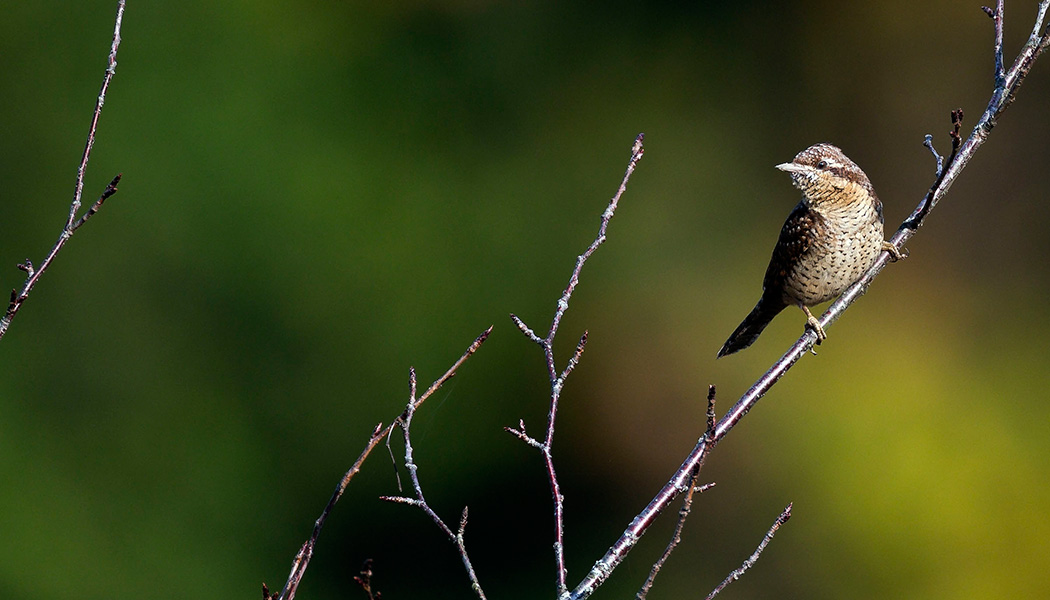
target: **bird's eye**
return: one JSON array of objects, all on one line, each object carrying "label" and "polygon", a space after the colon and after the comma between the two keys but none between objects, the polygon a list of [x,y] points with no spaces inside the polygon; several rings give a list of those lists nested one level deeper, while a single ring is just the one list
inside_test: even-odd
[{"label": "bird's eye", "polygon": [[826,168],[828,165],[827,161],[823,160],[821,160],[816,164],[817,168],[822,170]]}]

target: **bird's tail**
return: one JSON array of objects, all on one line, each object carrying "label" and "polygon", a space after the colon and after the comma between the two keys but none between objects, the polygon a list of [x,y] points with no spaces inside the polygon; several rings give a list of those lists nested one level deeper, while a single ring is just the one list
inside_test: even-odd
[{"label": "bird's tail", "polygon": [[718,358],[743,350],[755,342],[761,333],[772,320],[777,315],[787,306],[780,302],[771,302],[762,297],[753,309],[731,335],[717,354]]}]

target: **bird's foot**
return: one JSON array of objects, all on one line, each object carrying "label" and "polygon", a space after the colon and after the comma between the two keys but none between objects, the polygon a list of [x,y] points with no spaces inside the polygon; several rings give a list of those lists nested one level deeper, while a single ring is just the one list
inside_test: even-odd
[{"label": "bird's foot", "polygon": [[812,330],[817,335],[815,344],[819,345],[828,337],[826,333],[818,320],[805,305],[800,305],[807,317],[806,327]]},{"label": "bird's foot", "polygon": [[814,316],[810,315],[807,320],[807,328],[812,329],[817,336],[816,344],[819,345],[828,337],[818,320]]},{"label": "bird's foot", "polygon": [[888,241],[883,241],[882,243],[881,250],[887,251],[891,257],[891,262],[896,262],[904,259],[908,257],[908,251],[905,249],[900,249],[895,245]]}]

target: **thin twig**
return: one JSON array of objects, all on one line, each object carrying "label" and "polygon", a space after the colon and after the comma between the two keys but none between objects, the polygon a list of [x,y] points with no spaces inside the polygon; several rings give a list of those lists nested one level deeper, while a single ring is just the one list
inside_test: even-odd
[{"label": "thin twig", "polygon": [[381,600],[381,593],[373,589],[371,580],[374,573],[372,569],[374,560],[370,558],[365,560],[358,575],[354,576],[354,580],[362,589],[366,593],[369,600]]},{"label": "thin twig", "polygon": [[[631,522],[620,537],[566,598],[581,600],[590,596],[607,578],[634,546],[655,519],[677,495],[687,490],[693,471],[704,462],[710,451],[757,403],[771,388],[814,344],[817,335],[808,329],[775,364],[747,391],[717,424],[714,436],[702,436],[676,472],[645,508]],[[1028,73],[1034,61],[1050,44],[1050,31],[1043,26],[1050,0],[1041,0],[1032,33],[1003,79],[1002,84],[996,86],[985,111],[967,139],[960,144],[955,156],[944,165],[944,170],[929,198],[929,202],[922,201],[889,240],[899,249],[916,233],[915,219],[929,213],[946,193],[995,125],[998,118],[1013,99],[1016,91]],[[891,259],[890,252],[883,251],[869,270],[831,305],[821,318],[821,327],[826,328],[837,320],[846,309],[862,295]]]},{"label": "thin twig", "polygon": [[[276,595],[270,595],[264,583],[264,600],[278,599],[283,600],[293,600],[298,587],[311,559],[320,533],[329,515],[355,475],[359,472],[364,462],[379,443],[392,432],[399,421],[400,417],[384,428],[381,423],[375,427],[364,449],[348,471],[344,475],[315,524],[311,536],[302,546],[294,559],[290,574],[280,593]],[[442,384],[455,375],[459,367],[480,348],[492,331],[491,326],[475,339],[459,359],[417,399],[412,395],[414,401],[411,405],[415,409],[440,388]]]},{"label": "thin twig", "polygon": [[791,502],[779,516],[764,537],[752,555],[738,568],[733,571],[707,596],[706,600],[711,600],[727,586],[738,579],[756,563],[764,549],[772,539],[778,529],[790,519],[793,504]]},{"label": "thin twig", "polygon": [[[699,475],[699,468],[697,468],[690,479],[689,488],[685,493],[682,507],[679,511],[679,518],[670,541],[660,558],[653,565],[648,576],[636,596],[636,600],[644,600],[652,586],[656,577],[671,554],[681,541],[681,535],[686,521],[691,511],[694,493],[703,492],[716,484],[712,483],[697,487],[696,482]],[[710,384],[707,397],[707,431],[705,435],[710,436],[714,434],[715,422],[715,405],[716,387]]]},{"label": "thin twig", "polygon": [[552,449],[557,411],[562,388],[568,377],[579,362],[587,343],[587,332],[582,335],[574,354],[560,374],[557,368],[553,350],[553,344],[563,317],[568,309],[571,297],[578,283],[584,265],[590,257],[606,240],[606,230],[638,162],[644,154],[643,142],[645,134],[639,134],[634,143],[628,166],[617,191],[602,214],[597,236],[585,251],[578,257],[568,283],[557,303],[553,319],[546,337],[541,338],[516,315],[511,314],[511,319],[524,335],[543,349],[549,376],[551,391],[546,433],[542,442],[525,434],[524,422],[519,420],[520,429],[504,428],[526,443],[540,450],[546,469],[554,506],[555,535],[554,550],[557,579],[557,592],[560,597],[568,593],[566,582],[567,575],[564,557],[564,503],[553,462]]},{"label": "thin twig", "polygon": [[414,460],[414,453],[411,441],[411,426],[415,411],[419,405],[416,401],[416,379],[414,369],[410,369],[410,398],[405,411],[397,420],[397,425],[402,429],[405,449],[404,456],[405,464],[416,498],[381,496],[380,499],[414,506],[422,510],[438,527],[456,547],[471,582],[472,588],[480,600],[487,600],[465,547],[464,532],[467,521],[467,507],[462,512],[458,533],[454,533],[438,514],[427,503],[418,474],[418,467]]},{"label": "thin twig", "polygon": [[1005,78],[1003,55],[1003,30],[1004,4],[1003,0],[997,0],[997,4],[995,9],[985,6],[980,7],[988,16],[994,20],[994,56],[995,62],[994,67],[995,71],[994,76],[994,81],[996,86],[1002,85]]},{"label": "thin twig", "polygon": [[707,398],[707,410],[706,414],[707,418],[707,423],[706,434],[709,438],[714,436],[716,424],[715,404],[716,394],[716,386],[712,384],[709,387]]},{"label": "thin twig", "polygon": [[685,493],[682,506],[679,511],[679,517],[670,541],[661,556],[654,562],[646,579],[636,594],[636,600],[645,600],[661,569],[681,541],[682,533],[686,521],[691,511],[693,499],[696,492],[704,488],[694,486],[700,470],[696,470],[690,482],[690,487]]},{"label": "thin twig", "polygon": [[77,172],[74,193],[66,222],[57,240],[48,254],[38,268],[34,269],[28,259],[19,268],[27,273],[27,277],[21,289],[12,291],[10,302],[5,314],[0,320],[0,339],[5,335],[11,323],[39,279],[48,268],[76,230],[100,209],[105,200],[117,192],[117,185],[122,175],[115,176],[100,197],[78,220],[76,215],[80,212],[86,170],[94,144],[99,120],[111,80],[115,74],[117,53],[121,40],[120,34],[125,7],[125,0],[119,0],[110,50],[107,65],[90,125],[86,143]]},{"label": "thin twig", "polygon": [[947,171],[944,165],[951,166],[957,158],[962,141],[960,131],[963,118],[963,109],[952,110],[950,116],[953,128],[949,132],[952,148],[946,163],[942,164],[940,156],[932,146],[932,135],[926,134],[923,144],[933,152],[937,160],[937,172],[934,183],[921,203],[921,208],[909,219],[901,226],[916,229],[921,226],[932,207],[935,194],[942,184]]},{"label": "thin twig", "polygon": [[943,171],[943,158],[937,151],[933,144],[933,136],[930,134],[926,134],[923,144],[932,154],[935,160],[935,179],[939,179]]}]

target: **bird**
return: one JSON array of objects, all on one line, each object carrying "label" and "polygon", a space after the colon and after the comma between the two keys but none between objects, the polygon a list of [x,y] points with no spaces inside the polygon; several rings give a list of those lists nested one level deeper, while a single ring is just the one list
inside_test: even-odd
[{"label": "bird", "polygon": [[730,336],[717,354],[717,359],[742,350],[753,344],[772,319],[789,306],[798,306],[807,316],[806,328],[814,330],[819,345],[827,336],[817,318],[813,316],[810,308],[836,297],[861,277],[872,265],[883,250],[889,252],[893,262],[905,257],[897,247],[884,239],[883,207],[867,175],[837,147],[828,143],[818,143],[798,153],[791,162],[779,164],[775,167],[789,174],[795,187],[802,191],[802,198],[788,216],[782,228],[764,277],[762,295],[753,309]]}]

